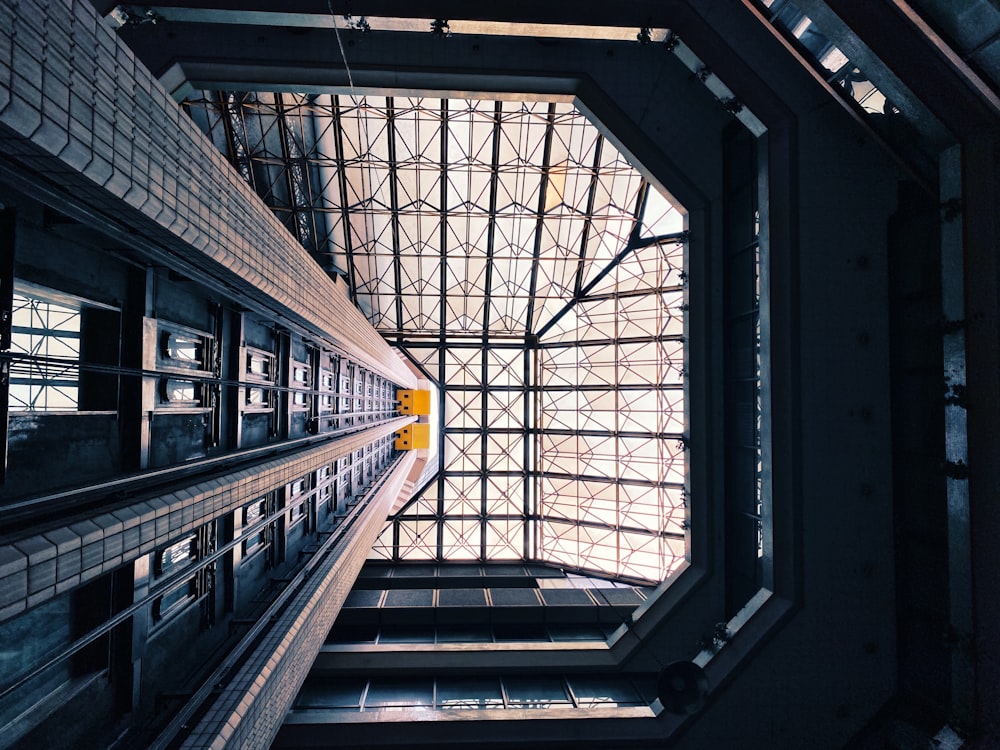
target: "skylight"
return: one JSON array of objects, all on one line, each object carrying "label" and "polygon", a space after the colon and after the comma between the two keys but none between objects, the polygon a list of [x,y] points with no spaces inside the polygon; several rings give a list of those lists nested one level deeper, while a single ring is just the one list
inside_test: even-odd
[{"label": "skylight", "polygon": [[685,555],[685,212],[643,176],[572,103],[368,96],[210,93],[188,107],[300,240],[344,275],[368,319],[439,387],[442,425],[436,476],[390,521],[373,550],[375,556],[401,560],[539,560],[577,571],[640,581],[663,581]]}]

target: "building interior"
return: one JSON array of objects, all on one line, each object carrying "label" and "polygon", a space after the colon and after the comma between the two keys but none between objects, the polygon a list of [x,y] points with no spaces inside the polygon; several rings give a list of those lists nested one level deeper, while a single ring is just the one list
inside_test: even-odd
[{"label": "building interior", "polygon": [[1000,2],[989,0],[631,0],[616,4],[367,0],[167,0],[144,6],[105,0],[0,0],[0,582],[0,748],[768,748],[1000,748],[996,541],[1000,531],[1000,194]]}]

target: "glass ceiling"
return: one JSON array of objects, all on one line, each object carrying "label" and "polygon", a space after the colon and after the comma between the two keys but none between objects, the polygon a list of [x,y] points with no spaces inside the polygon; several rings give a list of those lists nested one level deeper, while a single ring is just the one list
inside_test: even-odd
[{"label": "glass ceiling", "polygon": [[186,103],[190,113],[322,266],[345,277],[357,303],[376,327],[438,385],[442,423],[436,471],[408,505],[390,519],[372,555],[399,560],[538,560],[576,571],[639,581],[662,581],[682,562],[685,551],[685,212],[651,185],[572,103],[275,93],[204,92]]}]

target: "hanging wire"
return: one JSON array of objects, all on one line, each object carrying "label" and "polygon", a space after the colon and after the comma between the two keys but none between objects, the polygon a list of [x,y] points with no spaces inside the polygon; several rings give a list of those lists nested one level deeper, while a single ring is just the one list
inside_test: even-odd
[{"label": "hanging wire", "polygon": [[339,31],[339,26],[337,22],[337,18],[332,6],[332,0],[327,0],[328,11],[332,19],[335,33],[342,59],[347,75],[352,97],[354,97],[354,85],[351,71],[347,61],[346,55]]}]

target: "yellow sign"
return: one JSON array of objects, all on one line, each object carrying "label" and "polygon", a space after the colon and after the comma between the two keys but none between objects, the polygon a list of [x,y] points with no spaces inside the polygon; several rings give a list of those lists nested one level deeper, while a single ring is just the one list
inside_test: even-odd
[{"label": "yellow sign", "polygon": [[404,427],[401,431],[396,433],[394,444],[397,450],[404,450],[425,449],[430,447],[430,425],[416,423]]},{"label": "yellow sign", "polygon": [[400,403],[399,410],[400,414],[413,415],[429,415],[431,407],[431,394],[429,390],[399,390],[397,393],[397,399]]}]

